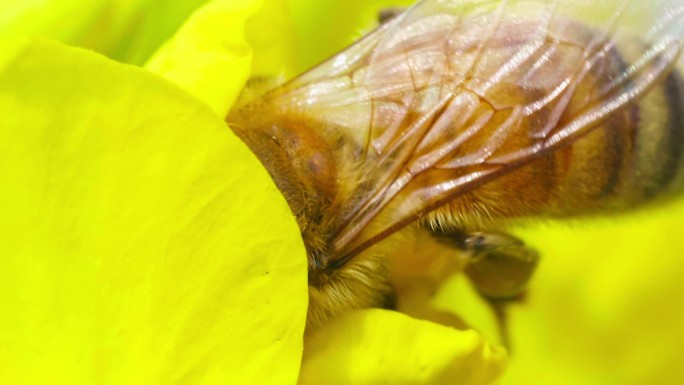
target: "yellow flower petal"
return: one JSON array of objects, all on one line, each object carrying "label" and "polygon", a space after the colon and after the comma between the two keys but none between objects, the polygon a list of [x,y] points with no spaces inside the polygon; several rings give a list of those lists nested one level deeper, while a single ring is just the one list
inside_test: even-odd
[{"label": "yellow flower petal", "polygon": [[[39,35],[71,42],[81,39],[83,31],[87,29],[105,8],[110,0],[20,0],[16,1],[5,1],[0,3],[0,37],[24,35]],[[64,22],[67,16],[69,22]]]},{"label": "yellow flower petal", "polygon": [[425,321],[416,320],[399,313],[375,309],[350,313],[332,322],[306,340],[302,370],[299,381],[300,385],[315,384],[457,384],[461,385],[494,383],[504,370],[506,358],[505,352],[490,346],[475,331],[460,331]]},{"label": "yellow flower petal", "polygon": [[378,13],[381,9],[395,7],[407,7],[413,4],[415,0],[357,0],[335,1],[300,0],[288,0],[290,10],[296,29],[296,35],[299,46],[299,72],[306,70],[350,44],[377,26]]},{"label": "yellow flower petal", "polygon": [[149,70],[156,73],[177,84],[208,104],[219,116],[226,116],[249,76],[252,57],[252,50],[245,38],[245,25],[248,19],[262,7],[264,0],[247,0],[243,1],[225,0],[216,0],[196,12],[179,31],[174,38],[164,44],[145,66]]},{"label": "yellow flower petal", "polygon": [[250,0],[246,1],[224,0],[215,0],[196,12],[171,40],[166,43],[151,59],[146,65],[147,69],[157,73],[176,83],[207,102],[218,114],[225,116],[237,97],[248,77],[278,77],[295,75],[291,70],[295,65],[295,49],[294,30],[284,0]]},{"label": "yellow flower petal", "polygon": [[[104,52],[115,60],[138,65],[143,65],[160,46],[175,33],[195,10],[205,4],[209,0],[182,0],[166,1],[132,0],[124,1],[110,0],[108,8],[93,26],[100,28],[94,31],[97,35],[98,47],[103,47],[97,51]],[[117,11],[118,17],[115,24],[111,20],[113,11]],[[101,43],[102,35],[110,37]]]},{"label": "yellow flower petal", "polygon": [[210,109],[173,86],[144,71],[108,61],[89,52],[42,42],[14,42],[0,46],[0,202],[0,256],[0,384],[220,384],[233,383],[288,384],[297,381],[306,308],[306,262],[299,232],[284,201],[259,163]]},{"label": "yellow flower petal", "polygon": [[0,36],[38,36],[54,38],[67,43],[93,49],[119,61],[137,64],[144,62],[161,43],[172,35],[192,11],[207,1],[205,0],[179,0],[162,2],[158,1],[138,0],[119,1],[115,0],[19,0],[0,2]]},{"label": "yellow flower petal", "polygon": [[[518,234],[528,243],[538,248],[543,257],[524,303],[511,306],[508,312],[509,330],[513,346],[509,368],[501,384],[535,383],[560,385],[583,384],[589,385],[660,384],[680,383],[680,364],[683,357],[681,347],[684,342],[684,309],[678,305],[678,299],[684,296],[684,245],[679,234],[684,225],[684,202],[680,202],[632,215],[571,222],[548,222],[518,230]],[[434,300],[438,308],[456,312],[491,339],[497,338],[497,331],[487,308],[460,279],[453,279]]]},{"label": "yellow flower petal", "polygon": [[684,297],[684,245],[681,234],[684,224],[684,201],[629,216],[567,224],[553,223],[520,232],[538,247],[544,255],[527,306],[515,309],[512,315],[512,333],[518,341],[516,352],[506,384],[519,384],[523,379],[538,378],[538,383],[615,385],[632,384],[672,384],[681,382],[681,362],[684,357],[681,347],[684,342],[684,309],[680,304],[680,298]]}]

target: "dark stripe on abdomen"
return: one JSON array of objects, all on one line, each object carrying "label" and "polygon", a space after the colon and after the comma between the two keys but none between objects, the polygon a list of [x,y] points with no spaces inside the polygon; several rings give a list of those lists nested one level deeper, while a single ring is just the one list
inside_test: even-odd
[{"label": "dark stripe on abdomen", "polygon": [[[666,165],[658,181],[663,187],[670,187],[669,185],[678,182],[682,185],[682,178],[675,178],[682,170],[682,155],[684,143],[684,85],[681,75],[678,71],[675,71],[666,79],[665,90],[669,108],[669,125],[666,127],[669,134],[669,140],[665,149],[668,156]],[[671,186],[675,188],[680,186]]]},{"label": "dark stripe on abdomen", "polygon": [[684,93],[681,76],[673,71],[660,86],[656,87],[639,102],[640,117],[636,143],[635,155],[630,176],[630,181],[627,185],[631,192],[625,192],[637,201],[645,201],[674,189],[680,189],[684,178],[682,174],[682,154],[684,143]]}]

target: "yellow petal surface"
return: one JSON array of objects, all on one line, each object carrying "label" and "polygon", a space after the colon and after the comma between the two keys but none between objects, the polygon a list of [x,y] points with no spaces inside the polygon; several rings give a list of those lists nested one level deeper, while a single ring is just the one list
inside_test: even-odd
[{"label": "yellow petal surface", "polygon": [[411,0],[357,0],[335,1],[297,0],[288,0],[289,5],[296,29],[296,35],[299,46],[298,54],[299,72],[306,70],[352,43],[377,26],[377,22],[379,11],[385,8],[398,7],[407,7],[416,2]]},{"label": "yellow petal surface", "polygon": [[306,310],[306,261],[298,230],[284,201],[256,160],[211,110],[179,89],[144,71],[115,63],[91,53],[49,42],[4,42],[0,48],[0,204],[0,256],[0,384],[292,384],[298,375]]},{"label": "yellow petal surface", "polygon": [[[96,35],[96,47],[102,47],[97,51],[104,52],[115,60],[138,65],[143,65],[158,48],[168,39],[175,34],[180,27],[194,11],[210,0],[181,0],[167,1],[147,0],[123,1],[110,0],[108,8],[93,24]],[[117,23],[110,21],[114,10],[118,16]],[[102,41],[103,35],[110,38]]]},{"label": "yellow petal surface", "polygon": [[538,247],[544,256],[539,273],[533,283],[528,304],[511,312],[512,331],[517,341],[517,349],[506,384],[518,384],[525,379],[536,383],[618,385],[676,384],[681,382],[681,363],[684,358],[684,307],[680,305],[684,294],[684,243],[681,232],[684,227],[684,201],[631,216],[570,224],[550,224],[519,233]]},{"label": "yellow petal surface", "polygon": [[216,0],[199,9],[185,24],[151,59],[146,65],[147,69],[157,73],[191,92],[211,105],[218,114],[225,116],[249,77],[269,80],[267,84],[273,84],[275,79],[294,75],[293,69],[296,65],[296,47],[292,22],[285,0],[251,0],[247,1],[225,0]]},{"label": "yellow petal surface", "polygon": [[492,384],[503,373],[506,357],[504,350],[490,347],[476,331],[460,331],[425,321],[416,320],[396,312],[376,309],[352,312],[332,322],[306,340],[302,370],[299,381],[300,385],[317,384],[455,384],[463,385],[478,384]]},{"label": "yellow petal surface", "polygon": [[263,0],[215,0],[193,14],[176,35],[162,46],[145,65],[147,69],[164,77],[180,86],[208,104],[219,116],[226,116],[249,76],[252,59],[252,50],[245,37],[245,27],[247,20],[263,7]]},{"label": "yellow petal surface", "polygon": [[119,61],[137,64],[144,62],[161,43],[174,34],[184,20],[198,7],[208,0],[180,0],[163,2],[151,0],[130,0],[126,1],[108,0],[18,0],[0,2],[0,36],[19,36],[24,35],[48,37],[71,44],[93,49]]},{"label": "yellow petal surface", "polygon": [[[84,38],[83,34],[98,17],[107,6],[110,0],[20,0],[16,1],[6,1],[0,2],[0,37],[23,35],[36,35],[54,38],[64,41],[73,42]],[[64,22],[67,17],[69,22]]]},{"label": "yellow petal surface", "polygon": [[[681,347],[684,343],[684,309],[680,304],[684,291],[684,244],[680,233],[684,225],[684,202],[679,202],[635,214],[606,219],[545,223],[518,230],[517,234],[540,251],[543,257],[537,273],[533,279],[525,302],[509,307],[509,328],[513,349],[508,370],[501,383],[513,385],[526,383],[564,385],[579,384],[594,385],[626,385],[673,384],[681,382],[681,362],[684,357]],[[455,279],[444,287],[435,300],[437,307],[456,312],[492,340],[498,336],[490,311],[461,279]]]}]

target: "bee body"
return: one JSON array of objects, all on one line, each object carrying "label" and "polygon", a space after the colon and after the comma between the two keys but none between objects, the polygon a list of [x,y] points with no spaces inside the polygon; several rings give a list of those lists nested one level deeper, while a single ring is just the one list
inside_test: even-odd
[{"label": "bee body", "polygon": [[638,102],[606,120],[603,124],[572,143],[546,154],[520,168],[457,197],[450,203],[428,214],[428,220],[433,227],[452,227],[477,230],[499,227],[517,219],[540,217],[558,218],[605,214],[629,210],[673,197],[682,190],[684,179],[682,152],[684,148],[684,85],[678,73],[672,73]]},{"label": "bee body", "polygon": [[[429,265],[440,246],[424,239],[426,231],[439,241],[446,234],[465,253],[497,257],[512,255],[521,260],[537,260],[520,243],[505,236],[466,237],[471,233],[500,230],[520,219],[577,216],[619,212],[675,195],[684,187],[684,82],[676,69],[684,44],[684,6],[677,0],[659,0],[646,4],[617,0],[598,5],[589,13],[584,2],[527,1],[459,1],[423,0],[326,62],[251,102],[241,104],[228,117],[232,129],[257,155],[283,193],[297,219],[308,252],[310,293],[309,324],[318,324],[348,309],[387,305],[398,284],[391,282],[394,255],[411,250],[412,258]],[[449,269],[458,271],[465,263],[455,256]]]}]

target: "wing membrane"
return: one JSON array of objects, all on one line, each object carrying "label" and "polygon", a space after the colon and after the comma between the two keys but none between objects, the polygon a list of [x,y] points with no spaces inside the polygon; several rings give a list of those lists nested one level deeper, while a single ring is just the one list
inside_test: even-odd
[{"label": "wing membrane", "polygon": [[[600,123],[644,95],[672,69],[680,56],[684,37],[684,7],[679,0],[590,2],[582,1],[504,1],[424,0],[359,42],[265,97],[275,107],[318,123],[321,130],[335,131],[336,135],[322,133],[323,137],[336,138],[342,135],[356,144],[353,156],[359,160],[360,177],[351,197],[347,197],[334,243],[342,261],[455,197],[571,142],[597,127]],[[351,154],[338,152],[336,161],[344,163]]]}]

